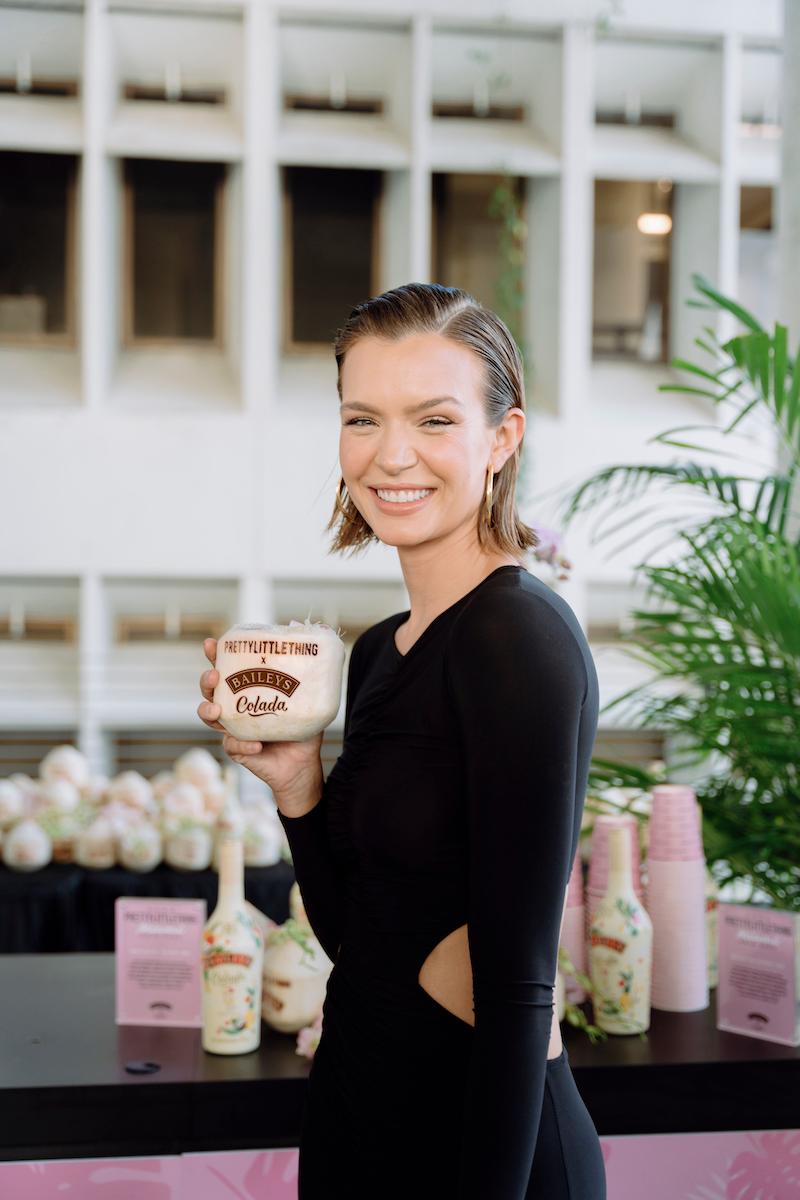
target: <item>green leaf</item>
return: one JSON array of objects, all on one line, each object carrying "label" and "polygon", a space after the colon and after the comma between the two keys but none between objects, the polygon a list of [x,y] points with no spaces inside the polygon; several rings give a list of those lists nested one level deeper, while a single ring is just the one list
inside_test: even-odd
[{"label": "green leaf", "polygon": [[755,316],[732,299],[721,294],[700,273],[693,273],[691,277],[692,283],[718,307],[732,314],[743,324],[755,332],[763,332],[763,328]]}]

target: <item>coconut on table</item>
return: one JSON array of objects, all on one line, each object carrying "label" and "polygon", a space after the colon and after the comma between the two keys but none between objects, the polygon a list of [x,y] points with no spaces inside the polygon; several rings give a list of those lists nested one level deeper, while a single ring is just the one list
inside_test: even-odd
[{"label": "coconut on table", "polygon": [[339,709],[345,653],[344,643],[329,625],[319,622],[293,620],[288,625],[266,624],[236,624],[218,640],[215,666],[220,676],[212,698],[221,708],[219,722],[237,739],[267,742],[306,740],[322,730],[332,721]]}]

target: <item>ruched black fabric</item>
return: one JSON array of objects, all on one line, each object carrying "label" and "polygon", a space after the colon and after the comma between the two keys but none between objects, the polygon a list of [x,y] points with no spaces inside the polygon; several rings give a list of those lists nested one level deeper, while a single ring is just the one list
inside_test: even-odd
[{"label": "ruched black fabric", "polygon": [[[309,1097],[300,1149],[299,1200],[333,1200],[338,1197],[434,1197],[438,1200],[606,1200],[600,1139],[572,1078],[566,1051],[548,1061],[560,926],[566,887],[576,852],[598,713],[598,680],[585,634],[568,603],[522,566],[502,565],[431,621],[404,656],[393,635],[410,613],[394,614],[359,635],[350,657],[343,750],[327,777],[319,805],[300,818],[282,818],[309,921],[333,965],[323,1008],[323,1030],[309,1077]],[[438,1004],[417,978],[426,956],[445,936],[466,923],[473,974],[475,1026]]]}]

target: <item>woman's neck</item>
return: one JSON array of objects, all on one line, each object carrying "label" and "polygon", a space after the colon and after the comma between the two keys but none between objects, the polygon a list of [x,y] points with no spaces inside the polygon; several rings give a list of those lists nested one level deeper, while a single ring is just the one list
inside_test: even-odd
[{"label": "woman's neck", "polygon": [[410,600],[410,615],[404,626],[407,636],[417,635],[437,616],[473,588],[497,568],[504,565],[522,565],[519,559],[507,553],[476,551],[470,553],[433,551],[423,556],[409,552],[420,549],[400,547],[398,552],[405,584]]}]

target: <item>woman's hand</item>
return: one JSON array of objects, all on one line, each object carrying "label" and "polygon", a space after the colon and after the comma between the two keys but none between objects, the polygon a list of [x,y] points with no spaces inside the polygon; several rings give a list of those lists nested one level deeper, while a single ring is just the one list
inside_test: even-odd
[{"label": "woman's hand", "polygon": [[198,706],[197,713],[207,726],[223,733],[223,750],[233,761],[246,767],[257,777],[270,787],[281,811],[288,816],[299,816],[310,810],[320,798],[323,778],[320,750],[323,737],[322,731],[311,738],[301,741],[261,742],[240,740],[228,733],[218,719],[221,712],[221,707],[213,702],[213,692],[219,680],[219,673],[214,667],[217,649],[217,639],[209,638],[204,641],[204,652],[212,667],[200,675],[200,689],[204,699]]}]

